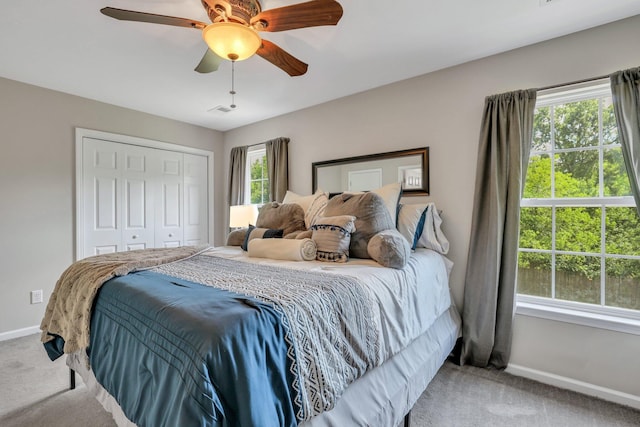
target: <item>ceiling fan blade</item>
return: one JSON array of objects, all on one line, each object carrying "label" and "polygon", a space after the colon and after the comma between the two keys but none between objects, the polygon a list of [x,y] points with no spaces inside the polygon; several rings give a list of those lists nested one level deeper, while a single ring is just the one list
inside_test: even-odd
[{"label": "ceiling fan blade", "polygon": [[202,29],[209,24],[200,21],[184,18],[161,15],[135,11],[120,9],[110,7],[106,7],[99,10],[105,15],[120,20],[143,22],[160,24],[193,28]]},{"label": "ceiling fan blade", "polygon": [[291,76],[299,76],[305,74],[307,71],[308,65],[294,57],[273,43],[263,39],[261,47],[257,50],[257,54],[289,74]]},{"label": "ceiling fan blade", "polygon": [[263,11],[259,13],[251,19],[251,25],[258,31],[276,32],[308,27],[328,25],[336,25],[342,16],[343,10],[340,4],[334,0],[314,0],[307,2]]},{"label": "ceiling fan blade", "polygon": [[196,66],[195,71],[201,73],[208,73],[212,72],[217,71],[218,68],[223,59],[217,55],[208,48],[203,57],[198,65]]}]

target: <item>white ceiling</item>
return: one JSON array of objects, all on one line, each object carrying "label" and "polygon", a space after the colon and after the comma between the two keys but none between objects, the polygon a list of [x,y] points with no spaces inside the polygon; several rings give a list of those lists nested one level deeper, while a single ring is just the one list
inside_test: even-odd
[{"label": "white ceiling", "polygon": [[[193,71],[206,49],[199,30],[155,24],[120,21],[102,15],[98,10],[106,6],[188,18],[210,22],[199,0],[23,0],[4,1],[0,8],[0,76],[60,91],[223,131],[450,66],[640,14],[640,0],[554,0],[543,6],[544,0],[340,0],[345,13],[337,26],[309,28],[261,35],[310,65],[305,76],[291,77],[258,56],[236,63],[236,110],[226,114],[207,111],[219,105],[230,106],[231,64],[225,61],[216,73],[200,74]],[[262,0],[263,10],[298,3],[305,0]]]}]

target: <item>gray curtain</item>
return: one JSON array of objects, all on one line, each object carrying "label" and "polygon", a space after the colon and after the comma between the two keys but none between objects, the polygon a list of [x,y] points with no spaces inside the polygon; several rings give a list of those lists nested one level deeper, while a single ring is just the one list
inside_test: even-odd
[{"label": "gray curtain", "polygon": [[229,206],[240,205],[244,204],[244,200],[246,180],[246,164],[248,147],[246,146],[232,148],[230,156],[229,183]]},{"label": "gray curtain", "polygon": [[289,138],[281,137],[265,142],[266,149],[267,165],[269,184],[269,195],[271,201],[282,202],[288,188],[288,148]]},{"label": "gray curtain", "polygon": [[616,72],[610,76],[614,110],[625,164],[629,178],[632,192],[635,199],[637,209],[640,216],[640,67]]},{"label": "gray curtain", "polygon": [[480,132],[472,224],[465,283],[463,315],[463,340],[461,352],[461,362],[483,367],[490,365],[500,368],[506,367],[510,356],[516,282],[520,199],[522,194],[531,145],[536,94],[536,90],[522,90],[486,97]]}]

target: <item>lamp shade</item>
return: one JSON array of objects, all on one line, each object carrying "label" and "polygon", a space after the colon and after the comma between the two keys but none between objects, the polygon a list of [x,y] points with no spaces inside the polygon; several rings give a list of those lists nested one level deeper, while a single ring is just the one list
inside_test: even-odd
[{"label": "lamp shade", "polygon": [[236,205],[234,206],[230,206],[230,212],[229,219],[230,217],[229,227],[233,228],[246,227],[250,224],[255,224],[258,214],[258,209],[256,205]]},{"label": "lamp shade", "polygon": [[216,22],[205,27],[202,33],[203,38],[211,50],[224,59],[228,59],[233,61],[247,59],[255,53],[262,43],[261,39],[255,30],[242,24],[231,22]]}]

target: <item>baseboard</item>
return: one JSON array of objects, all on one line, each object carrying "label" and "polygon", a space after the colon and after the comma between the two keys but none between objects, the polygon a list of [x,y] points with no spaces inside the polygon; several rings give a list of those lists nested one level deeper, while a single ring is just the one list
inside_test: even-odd
[{"label": "baseboard", "polygon": [[527,378],[543,383],[577,392],[637,409],[640,409],[640,396],[637,396],[577,380],[571,378],[529,368],[519,365],[509,364],[505,371],[510,374]]},{"label": "baseboard", "polygon": [[38,333],[40,332],[40,326],[31,326],[33,327],[24,328],[16,330],[0,333],[0,341],[4,341],[16,338],[18,338]]}]

